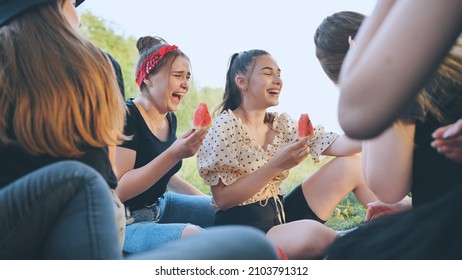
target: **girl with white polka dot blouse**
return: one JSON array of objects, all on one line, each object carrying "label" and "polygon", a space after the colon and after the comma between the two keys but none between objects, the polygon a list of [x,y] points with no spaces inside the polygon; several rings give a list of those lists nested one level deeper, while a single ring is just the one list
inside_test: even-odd
[{"label": "girl with white polka dot blouse", "polygon": [[[314,139],[303,138],[297,139],[297,125],[287,114],[269,113],[267,108],[278,105],[278,100],[283,84],[280,75],[281,70],[276,62],[268,52],[261,50],[251,50],[234,54],[230,60],[223,101],[216,112],[220,113],[215,119],[205,138],[197,155],[197,159],[200,175],[211,188],[216,211],[215,218],[215,225],[238,224],[254,226],[266,232],[268,237],[286,253],[289,258],[318,258],[321,253],[337,236],[336,232],[323,224],[331,215],[337,205],[351,190],[363,205],[376,199],[367,187],[362,176],[360,159],[357,154],[361,148],[361,143],[333,133],[326,133],[321,126],[316,127]],[[313,161],[318,161],[321,155],[337,156],[308,177],[288,194],[284,196],[279,185],[289,175],[289,170],[305,160],[310,153]]]}]

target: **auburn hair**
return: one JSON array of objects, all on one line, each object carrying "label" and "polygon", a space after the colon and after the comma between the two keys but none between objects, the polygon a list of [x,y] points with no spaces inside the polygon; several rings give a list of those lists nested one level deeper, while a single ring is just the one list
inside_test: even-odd
[{"label": "auburn hair", "polygon": [[86,147],[99,147],[115,145],[125,138],[123,131],[126,108],[118,86],[115,73],[107,55],[94,45],[79,35],[77,31],[67,20],[62,11],[63,0],[40,5],[27,11],[0,28],[0,145],[17,145],[29,154],[46,154],[57,157],[61,156],[72,157],[82,155]]}]

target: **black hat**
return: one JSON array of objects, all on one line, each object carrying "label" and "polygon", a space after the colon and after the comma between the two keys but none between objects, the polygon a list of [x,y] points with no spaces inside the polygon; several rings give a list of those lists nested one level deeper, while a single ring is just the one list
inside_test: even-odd
[{"label": "black hat", "polygon": [[[2,25],[15,16],[28,9],[34,6],[42,3],[51,2],[57,0],[0,0],[0,26]],[[86,0],[76,0],[76,7],[85,1]]]}]

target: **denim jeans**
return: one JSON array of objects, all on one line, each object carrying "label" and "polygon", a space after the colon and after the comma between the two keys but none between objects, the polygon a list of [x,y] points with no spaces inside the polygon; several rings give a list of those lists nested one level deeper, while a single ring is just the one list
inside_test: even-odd
[{"label": "denim jeans", "polygon": [[0,211],[0,259],[120,259],[121,255],[114,215],[114,203],[107,184],[100,174],[90,167],[77,161],[62,161],[44,167],[33,172],[0,189],[0,203],[2,211]]},{"label": "denim jeans", "polygon": [[137,222],[127,225],[125,235],[124,252],[129,253],[136,253],[155,248],[171,241],[180,239],[183,231],[187,224],[193,224],[205,228],[209,227],[214,225],[214,210],[211,201],[211,197],[207,196],[201,196],[185,195],[173,193],[166,193],[159,203],[158,208],[160,215],[157,221],[143,221]]},{"label": "denim jeans", "polygon": [[[107,184],[100,174],[90,167],[77,161],[61,161],[35,171],[0,189],[0,259],[121,259],[121,254],[114,215],[114,203]],[[178,259],[276,259],[277,255],[273,245],[266,239],[264,234],[255,229],[239,226],[224,226],[214,228],[184,239],[171,242],[156,249],[147,251],[142,254],[132,254],[128,258],[157,260]],[[167,198],[164,212],[169,218],[167,203],[171,200]],[[204,226],[210,223],[201,217],[196,217],[204,220]],[[204,201],[210,202],[210,198],[202,197]]]},{"label": "denim jeans", "polygon": [[207,228],[202,232],[162,245],[156,249],[143,252],[143,253],[129,255],[127,258],[131,259],[154,260],[275,260],[279,258],[274,247],[268,240],[263,232],[255,228],[244,226],[216,226],[218,227]]}]

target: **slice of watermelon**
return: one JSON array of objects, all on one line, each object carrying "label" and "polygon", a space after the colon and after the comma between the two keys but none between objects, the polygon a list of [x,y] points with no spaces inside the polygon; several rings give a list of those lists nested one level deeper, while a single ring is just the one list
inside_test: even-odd
[{"label": "slice of watermelon", "polygon": [[193,127],[194,129],[198,129],[207,128],[212,126],[212,120],[208,110],[208,107],[206,103],[199,103],[199,104],[196,110],[195,110],[193,122]]},{"label": "slice of watermelon", "polygon": [[301,114],[298,123],[298,138],[309,137],[315,136],[314,135],[314,131],[313,126],[309,117],[308,114],[304,113],[305,114]]}]

